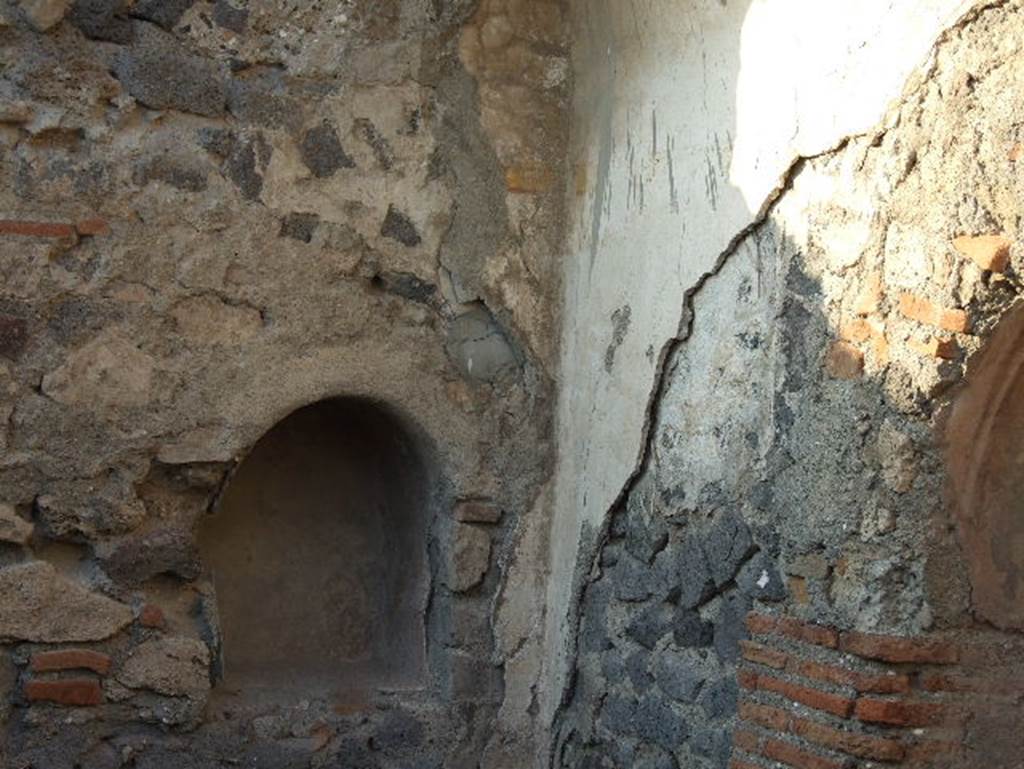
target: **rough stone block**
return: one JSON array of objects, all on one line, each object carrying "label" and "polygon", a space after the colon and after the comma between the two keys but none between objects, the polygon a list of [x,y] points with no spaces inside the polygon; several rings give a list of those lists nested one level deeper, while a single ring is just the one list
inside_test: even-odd
[{"label": "rough stone block", "polygon": [[392,205],[388,209],[380,231],[381,236],[398,242],[407,247],[414,247],[420,244],[422,239],[415,225],[409,217]]},{"label": "rough stone block", "polygon": [[140,30],[131,46],[119,52],[114,60],[113,72],[131,96],[144,106],[157,110],[174,110],[210,117],[223,115],[226,108],[226,90],[224,76],[220,68],[212,62],[190,54],[171,37],[155,28],[140,24]]},{"label": "rough stone block", "polygon": [[58,575],[51,564],[40,562],[30,562],[0,569],[0,636],[19,640],[39,642],[76,642],[102,640],[111,636],[131,622],[132,614],[130,607],[93,592],[75,582]]},{"label": "rough stone block", "polygon": [[125,662],[117,678],[121,684],[131,689],[144,689],[171,696],[205,697],[210,685],[209,671],[210,655],[206,644],[196,639],[181,637],[172,637],[146,642],[135,648]]},{"label": "rough stone block", "polygon": [[61,22],[71,6],[71,0],[21,0],[21,7],[32,26],[39,31],[46,31],[54,27]]},{"label": "rough stone block", "polygon": [[716,586],[722,586],[735,577],[741,565],[750,555],[753,543],[749,528],[738,514],[727,512],[718,516],[712,524],[704,539],[703,548],[707,563]]},{"label": "rough stone block", "polygon": [[635,713],[635,733],[640,739],[657,745],[671,752],[677,750],[686,740],[689,735],[687,723],[680,713],[676,712],[671,703],[658,692],[651,690],[639,701]]}]

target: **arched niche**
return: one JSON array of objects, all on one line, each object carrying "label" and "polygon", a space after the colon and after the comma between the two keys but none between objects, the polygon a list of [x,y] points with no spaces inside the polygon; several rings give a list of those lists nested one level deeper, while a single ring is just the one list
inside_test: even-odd
[{"label": "arched niche", "polygon": [[1017,308],[1001,321],[982,353],[972,361],[965,385],[953,401],[945,431],[947,459],[956,524],[970,579],[972,609],[977,617],[1003,629],[1024,630],[1024,308]]},{"label": "arched niche", "polygon": [[204,521],[199,534],[200,551],[214,588],[220,627],[222,688],[233,691],[273,694],[363,692],[381,688],[415,688],[423,681],[425,661],[424,615],[428,592],[427,535],[431,503],[430,474],[414,440],[397,416],[379,404],[364,399],[344,398],[322,401],[295,411],[264,435],[232,475],[214,513]]}]

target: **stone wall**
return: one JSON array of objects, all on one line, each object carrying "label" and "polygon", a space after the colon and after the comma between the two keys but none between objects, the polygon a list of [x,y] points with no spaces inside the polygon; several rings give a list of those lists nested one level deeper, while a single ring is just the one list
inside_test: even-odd
[{"label": "stone wall", "polygon": [[[682,330],[666,351],[662,379],[652,398],[641,461],[605,521],[582,539],[596,542],[594,558],[584,561],[574,664],[558,721],[554,765],[568,767],[678,767],[848,766],[862,760],[1011,766],[1017,759],[1003,735],[1016,734],[1019,712],[1005,694],[991,690],[987,705],[969,699],[1008,670],[1021,639],[1011,631],[992,631],[973,575],[979,537],[1019,537],[1004,524],[972,532],[976,520],[954,517],[946,450],[946,416],[962,382],[978,378],[978,354],[1001,319],[1018,301],[1021,260],[1021,111],[1005,97],[1021,88],[1024,8],[1019,2],[983,3],[946,31],[876,128],[842,137],[833,148],[796,162],[753,225],[739,233],[681,305]],[[986,651],[969,659],[881,658],[838,643],[840,637],[928,650],[936,638]],[[938,735],[914,733],[920,713],[938,713],[947,706],[969,714]],[[858,690],[855,676],[891,672],[909,677],[906,691]],[[922,753],[933,739],[963,745],[965,752]],[[777,635],[771,628],[806,628],[807,635],[756,646]],[[1017,546],[1002,549],[1004,575],[1014,573]],[[617,315],[608,308],[607,327],[613,341]],[[942,672],[942,664],[957,661],[967,669]],[[862,753],[885,744],[887,757]]]},{"label": "stone wall", "polygon": [[[553,363],[557,347],[559,226],[561,146],[568,86],[561,5],[418,0],[236,3],[225,0],[9,0],[0,5],[3,70],[0,79],[0,550],[0,764],[7,766],[209,766],[225,759],[264,766],[476,766],[490,741],[489,765],[500,765],[503,748],[531,750],[539,621],[536,580],[543,580],[544,485],[550,472]],[[238,463],[272,426],[305,405],[344,396],[366,399],[395,413],[429,470],[424,549],[430,576],[426,629],[427,684],[413,691],[365,692],[364,698],[312,696],[269,707],[232,699],[219,682],[220,643],[214,584],[195,538]],[[540,105],[548,112],[546,132],[525,117]]]}]

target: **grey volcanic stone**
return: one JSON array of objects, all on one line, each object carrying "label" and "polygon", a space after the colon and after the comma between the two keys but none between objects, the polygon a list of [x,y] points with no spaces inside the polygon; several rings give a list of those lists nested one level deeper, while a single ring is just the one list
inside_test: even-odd
[{"label": "grey volcanic stone", "polygon": [[645,742],[654,743],[669,751],[673,751],[680,747],[688,736],[688,728],[682,716],[674,710],[670,702],[654,689],[642,698],[636,709],[636,735]]},{"label": "grey volcanic stone", "polygon": [[704,539],[704,549],[708,566],[716,586],[722,586],[731,580],[737,573],[740,566],[750,553],[753,543],[750,531],[746,524],[737,513],[727,512],[717,517]]},{"label": "grey volcanic stone", "polygon": [[421,238],[414,224],[407,216],[392,205],[388,209],[381,230],[381,235],[396,241],[408,247],[415,247],[421,243]]},{"label": "grey volcanic stone", "polygon": [[746,616],[752,605],[749,597],[741,593],[734,591],[724,597],[719,608],[719,613],[714,625],[714,645],[716,653],[723,661],[734,661],[738,659],[740,654],[739,642],[748,637],[745,621]]},{"label": "grey volcanic stone", "polygon": [[697,703],[703,708],[708,718],[715,719],[730,718],[737,710],[738,691],[737,684],[733,677],[729,675],[707,683],[698,697]]},{"label": "grey volcanic stone", "polygon": [[771,558],[763,550],[756,554],[741,568],[736,580],[739,587],[745,594],[756,600],[768,602],[777,602],[785,599],[787,595],[787,590],[777,569]]},{"label": "grey volcanic stone", "polygon": [[132,9],[132,15],[152,22],[168,30],[174,27],[186,11],[194,4],[196,0],[137,0]]},{"label": "grey volcanic stone", "polygon": [[316,178],[327,178],[332,176],[341,168],[354,168],[356,164],[343,148],[333,125],[325,119],[321,124],[306,131],[302,138],[299,148],[303,161]]},{"label": "grey volcanic stone", "polygon": [[658,641],[671,631],[675,617],[675,611],[672,606],[658,602],[640,610],[626,628],[626,635],[640,645],[653,650]]},{"label": "grey volcanic stone", "polygon": [[131,47],[120,51],[114,60],[113,72],[128,92],[141,104],[152,109],[170,109],[211,117],[223,115],[226,107],[226,89],[222,71],[216,64],[188,53],[169,35],[141,24]]}]

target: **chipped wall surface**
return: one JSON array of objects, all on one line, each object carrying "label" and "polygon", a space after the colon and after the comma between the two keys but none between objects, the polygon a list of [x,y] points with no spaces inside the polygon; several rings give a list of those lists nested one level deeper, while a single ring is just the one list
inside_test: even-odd
[{"label": "chipped wall surface", "polygon": [[[873,128],[940,35],[970,5],[960,0],[906,3],[760,2],[690,2],[667,7],[654,3],[578,2],[573,9],[575,102],[571,161],[574,180],[568,225],[561,383],[558,428],[559,448],[549,605],[548,658],[564,660],[571,645],[573,569],[588,567],[589,550],[624,486],[639,465],[650,430],[648,411],[662,384],[667,355],[674,340],[687,335],[691,317],[689,299],[777,195],[797,157],[817,155]],[[696,437],[691,449],[705,475],[715,475],[723,459],[742,468],[728,449],[707,453],[707,439]],[[716,399],[706,407],[727,411],[759,408],[749,400]],[[557,704],[559,687],[553,686],[547,704],[549,711]],[[582,541],[582,563],[574,556]]]},{"label": "chipped wall surface", "polygon": [[[915,30],[929,26],[933,40],[906,62],[907,83],[895,86],[891,107],[876,101],[875,125],[839,133],[789,170],[751,227],[722,232],[728,247],[713,253],[691,295],[673,305],[684,314],[678,337],[667,349],[638,455],[624,454],[618,476],[628,481],[583,528],[578,635],[554,634],[574,645],[568,687],[556,720],[555,765],[567,767],[672,767],[845,766],[858,759],[931,766],[1012,765],[1021,714],[990,685],[1012,667],[1020,636],[991,628],[994,606],[1006,603],[1019,559],[1018,535],[1001,515],[1015,480],[986,478],[989,507],[964,506],[965,466],[1003,467],[1020,447],[984,426],[985,455],[965,457],[964,416],[947,431],[950,405],[1015,419],[988,382],[983,351],[994,327],[1020,302],[1022,113],[1004,97],[1019,90],[1024,52],[1021,2],[984,3],[955,20],[922,5]],[[653,293],[636,302],[608,301],[599,327],[567,320],[566,333],[590,341],[588,382],[605,380],[608,344],[615,346],[613,374],[628,357],[629,334],[651,341],[642,319]],[[917,675],[961,683],[876,690],[865,676]],[[567,553],[577,524],[560,496],[555,547]],[[597,258],[637,258],[646,240],[663,232],[633,235],[629,250],[598,244]],[[644,216],[624,174],[607,177],[630,193],[606,203],[601,228],[619,199],[638,221]],[[567,284],[569,319],[579,316],[572,295],[597,296],[579,275]],[[564,482],[589,495],[608,479],[606,464],[600,481],[573,473]],[[590,458],[616,450],[592,433],[581,433]],[[620,274],[616,290],[641,274],[650,257]],[[1002,358],[1004,378],[1015,372],[1004,343],[987,358]],[[939,653],[935,633],[962,645],[962,651]],[[935,669],[959,659],[969,672],[942,675]],[[679,224],[675,242],[689,248],[691,226]],[[575,426],[562,403],[560,440]],[[1003,608],[996,626],[1012,629],[1015,612]],[[721,211],[701,221],[706,231],[718,229]],[[645,209],[658,199],[649,180],[644,187]],[[983,701],[964,704],[955,692],[977,692]],[[622,342],[621,317],[629,304],[630,332]],[[618,407],[637,409],[637,400],[614,400]],[[607,419],[599,401],[584,404]],[[590,235],[590,220],[573,224]],[[1015,339],[1016,319],[1003,336]]]},{"label": "chipped wall surface", "polygon": [[[561,3],[333,0],[321,3],[117,0],[29,1],[0,4],[3,68],[0,78],[0,577],[0,766],[209,766],[227,758],[269,766],[476,766],[490,741],[489,766],[530,742],[543,577],[558,302],[564,114],[568,85]],[[265,704],[237,697],[219,681],[232,650],[223,647],[214,576],[196,547],[196,533],[238,464],[271,427],[302,406],[337,397],[358,397],[402,426],[392,438],[426,465],[429,482],[419,500],[426,534],[414,547],[427,565],[430,595],[414,597],[426,628],[426,682],[409,691],[355,691]],[[74,655],[45,670],[35,666],[50,644],[74,645]],[[317,568],[316,560],[296,551],[266,568]],[[307,605],[336,610],[337,585],[326,584]],[[546,109],[545,132],[526,115]]]}]

